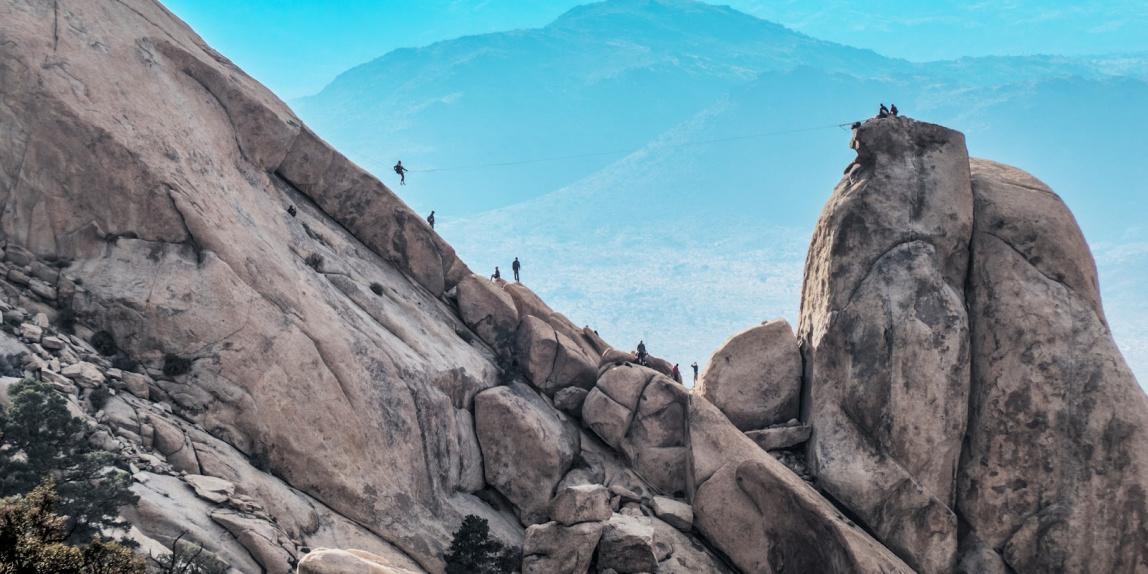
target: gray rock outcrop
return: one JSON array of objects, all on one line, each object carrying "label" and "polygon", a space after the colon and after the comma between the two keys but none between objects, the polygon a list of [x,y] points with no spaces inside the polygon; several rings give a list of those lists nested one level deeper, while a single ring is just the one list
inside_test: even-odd
[{"label": "gray rock outcrop", "polygon": [[881,540],[917,570],[926,574],[948,573],[954,565],[957,543],[957,519],[954,512],[955,476],[967,419],[970,354],[964,285],[974,213],[963,134],[942,127],[896,118],[869,122],[854,132],[852,146],[858,154],[826,205],[813,235],[806,264],[799,333],[805,355],[805,418],[814,427],[808,448],[809,460],[820,486],[859,515]]},{"label": "gray rock outcrop", "polygon": [[968,291],[973,356],[968,437],[957,479],[957,509],[978,538],[1016,572],[1148,572],[1148,424],[1148,401],[1114,344],[1101,305],[1095,267],[1084,238],[1064,203],[1044,184],[1020,170],[985,160],[971,161],[975,214]]}]

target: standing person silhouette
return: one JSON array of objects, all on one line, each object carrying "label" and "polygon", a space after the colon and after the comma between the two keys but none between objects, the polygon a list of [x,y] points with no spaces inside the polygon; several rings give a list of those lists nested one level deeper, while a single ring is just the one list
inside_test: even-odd
[{"label": "standing person silhouette", "polygon": [[519,273],[521,265],[517,257],[516,256],[512,264],[512,269],[514,277],[514,281],[519,282]]},{"label": "standing person silhouette", "polygon": [[432,211],[429,216],[428,215],[427,221],[432,229],[434,229],[435,223],[435,212],[433,209]]},{"label": "standing person silhouette", "polygon": [[396,165],[394,167],[395,172],[400,175],[400,185],[405,185],[405,173],[409,170],[402,165],[401,160],[398,160]]},{"label": "standing person silhouette", "polygon": [[699,369],[698,365],[695,360],[691,365],[693,372],[693,381],[695,385],[698,379],[699,373]]}]

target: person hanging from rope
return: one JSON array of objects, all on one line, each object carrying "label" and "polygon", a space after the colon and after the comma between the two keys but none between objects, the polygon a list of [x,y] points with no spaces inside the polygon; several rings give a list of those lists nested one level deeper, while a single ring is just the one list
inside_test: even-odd
[{"label": "person hanging from rope", "polygon": [[398,160],[396,165],[393,168],[396,173],[400,175],[400,185],[405,185],[405,173],[409,170],[402,165],[401,160]]},{"label": "person hanging from rope", "polygon": [[647,353],[645,345],[643,340],[641,340],[637,346],[637,353],[638,363],[645,366]]},{"label": "person hanging from rope", "polygon": [[898,110],[895,104],[891,104],[889,112],[891,116],[896,117],[898,116]]},{"label": "person hanging from rope", "polygon": [[519,282],[519,272],[521,268],[521,264],[516,256],[512,264],[512,269],[514,277],[514,281]]},{"label": "person hanging from rope", "polygon": [[491,281],[501,279],[499,268],[496,266],[494,272],[491,277]]},{"label": "person hanging from rope", "polygon": [[889,110],[882,102],[879,109],[878,118],[886,118],[889,114]]},{"label": "person hanging from rope", "polygon": [[435,212],[433,209],[430,214],[427,218],[427,221],[432,229],[433,231],[435,224]]}]

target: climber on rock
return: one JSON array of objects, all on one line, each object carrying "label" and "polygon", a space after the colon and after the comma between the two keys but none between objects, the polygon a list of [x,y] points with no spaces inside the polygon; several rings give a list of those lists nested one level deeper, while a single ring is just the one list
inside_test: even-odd
[{"label": "climber on rock", "polygon": [[512,270],[515,282],[519,281],[519,272],[521,268],[521,264],[516,256],[512,264]]},{"label": "climber on rock", "polygon": [[296,217],[297,215],[297,210],[295,206],[294,205],[290,205],[287,210],[287,211],[292,217]]},{"label": "climber on rock", "polygon": [[895,104],[891,104],[889,112],[891,116],[896,117],[898,116],[898,110]]},{"label": "climber on rock", "polygon": [[494,272],[491,277],[491,280],[496,280],[501,279],[499,268],[496,266]]},{"label": "climber on rock", "polygon": [[647,351],[643,340],[640,340],[637,346],[637,354],[638,362],[641,366],[646,364]]},{"label": "climber on rock", "polygon": [[398,160],[396,165],[393,168],[396,173],[400,175],[400,185],[405,185],[405,173],[409,170],[402,165],[401,160]]},{"label": "climber on rock", "polygon": [[881,102],[877,118],[885,118],[889,116],[889,111],[887,107]]},{"label": "climber on rock", "polygon": [[433,231],[435,224],[435,212],[433,209],[430,214],[427,218],[427,221]]},{"label": "climber on rock", "polygon": [[682,379],[678,364],[675,364],[672,369],[673,379],[675,382],[682,383]]},{"label": "climber on rock", "polygon": [[693,380],[694,384],[696,384],[698,379],[698,372],[699,368],[697,363],[695,360],[691,365],[691,366],[693,370]]}]

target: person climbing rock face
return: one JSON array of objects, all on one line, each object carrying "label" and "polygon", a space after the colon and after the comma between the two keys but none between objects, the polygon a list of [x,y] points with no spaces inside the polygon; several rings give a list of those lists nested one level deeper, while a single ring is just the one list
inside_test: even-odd
[{"label": "person climbing rock face", "polygon": [[395,172],[400,175],[400,185],[405,185],[405,173],[409,170],[402,165],[401,160],[398,160],[396,165],[394,167]]},{"label": "person climbing rock face", "polygon": [[678,364],[675,364],[672,369],[673,379],[675,382],[682,383],[682,379]]},{"label": "person climbing rock face", "polygon": [[521,268],[521,264],[516,256],[512,264],[512,269],[515,282],[519,281],[519,272]]},{"label": "person climbing rock face", "polygon": [[296,217],[297,215],[297,210],[294,205],[290,205],[287,210],[287,211],[292,217]]}]

